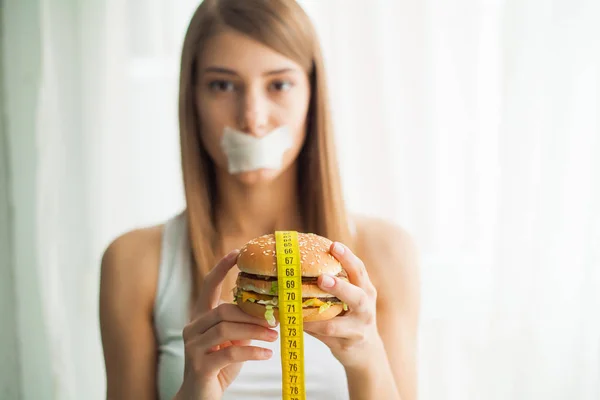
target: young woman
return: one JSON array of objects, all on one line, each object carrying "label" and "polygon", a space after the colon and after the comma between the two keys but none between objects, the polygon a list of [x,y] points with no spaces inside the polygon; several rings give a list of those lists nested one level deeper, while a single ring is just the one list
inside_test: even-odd
[{"label": "young woman", "polygon": [[279,230],[313,232],[336,241],[330,250],[348,272],[350,283],[327,276],[319,277],[319,285],[348,304],[349,312],[333,320],[305,323],[305,363],[307,399],[391,399],[414,400],[417,396],[416,358],[419,303],[419,279],[414,247],[406,232],[381,220],[347,215],[342,198],[331,125],[324,68],[317,37],[308,17],[294,0],[204,0],[192,18],[183,46],[180,83],[180,134],[187,209],[161,226],[136,230],[119,237],[108,247],[102,260],[100,317],[107,375],[107,397],[112,400],[147,399],[281,399],[281,378],[277,332],[262,319],[248,316],[231,303],[235,282],[237,249],[252,238]]}]

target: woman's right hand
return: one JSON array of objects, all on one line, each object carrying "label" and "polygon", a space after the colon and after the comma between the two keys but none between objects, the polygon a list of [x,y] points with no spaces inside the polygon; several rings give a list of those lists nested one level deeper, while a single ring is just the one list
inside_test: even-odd
[{"label": "woman's right hand", "polygon": [[183,329],[183,338],[185,346],[185,366],[183,383],[175,399],[180,400],[216,400],[221,398],[225,390],[238,375],[243,363],[248,360],[266,360],[272,356],[271,350],[250,345],[252,340],[260,340],[272,342],[277,339],[277,331],[270,329],[266,320],[248,315],[239,309],[238,305],[221,303],[220,299],[223,281],[228,272],[236,263],[239,251],[233,251],[222,259],[204,279],[192,321]]}]

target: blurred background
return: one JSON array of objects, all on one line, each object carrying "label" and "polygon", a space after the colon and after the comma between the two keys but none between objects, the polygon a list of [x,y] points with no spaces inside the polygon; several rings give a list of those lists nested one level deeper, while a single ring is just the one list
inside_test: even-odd
[{"label": "blurred background", "polygon": [[[303,0],[303,4],[315,22],[324,47],[331,87],[340,162],[347,201],[352,211],[386,218],[406,228],[415,237],[421,254],[422,298],[419,350],[420,400],[600,400],[600,3],[596,0]],[[0,139],[0,399],[104,399],[105,378],[98,323],[99,260],[105,247],[117,235],[133,228],[162,222],[184,208],[179,159],[177,100],[179,57],[185,28],[199,0],[1,0]]]}]

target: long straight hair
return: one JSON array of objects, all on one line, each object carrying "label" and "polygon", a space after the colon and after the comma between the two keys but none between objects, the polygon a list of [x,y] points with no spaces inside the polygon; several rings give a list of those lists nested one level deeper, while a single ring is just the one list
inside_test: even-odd
[{"label": "long straight hair", "polygon": [[193,275],[196,281],[195,295],[204,277],[217,260],[217,247],[219,236],[215,220],[216,189],[215,166],[201,143],[201,125],[196,106],[195,95],[197,85],[199,59],[207,40],[224,30],[231,29],[246,35],[296,62],[303,67],[308,75],[311,87],[311,96],[306,124],[307,133],[303,147],[298,156],[298,189],[303,225],[307,231],[351,245],[351,238],[337,163],[325,72],[321,50],[315,30],[309,18],[295,0],[204,0],[192,17],[184,41],[181,60],[179,106],[179,117],[182,166],[190,241],[193,258]]}]

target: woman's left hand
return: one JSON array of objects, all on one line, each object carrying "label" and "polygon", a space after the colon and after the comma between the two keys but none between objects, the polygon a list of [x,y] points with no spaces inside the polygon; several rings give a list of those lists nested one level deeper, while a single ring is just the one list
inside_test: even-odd
[{"label": "woman's left hand", "polygon": [[348,274],[349,282],[330,275],[323,275],[318,278],[319,287],[330,293],[348,305],[348,312],[330,320],[304,323],[304,331],[320,340],[330,348],[333,354],[345,368],[351,368],[364,364],[370,357],[377,356],[383,349],[383,343],[379,335],[376,322],[376,305],[377,293],[375,288],[368,276],[365,266],[361,259],[351,252],[349,248],[339,243],[333,243],[330,252],[341,264]]}]

